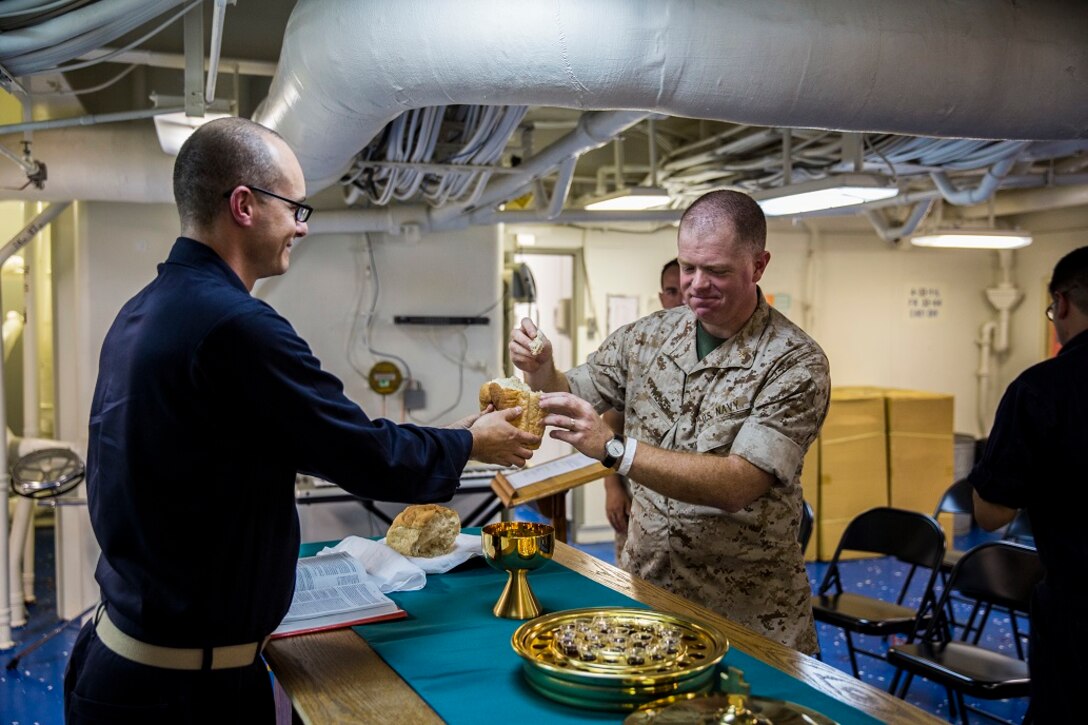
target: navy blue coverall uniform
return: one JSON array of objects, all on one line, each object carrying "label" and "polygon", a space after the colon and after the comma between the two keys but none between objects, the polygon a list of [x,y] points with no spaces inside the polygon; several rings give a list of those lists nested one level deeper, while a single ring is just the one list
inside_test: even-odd
[{"label": "navy blue coverall uniform", "polygon": [[[435,429],[371,419],[344,395],[341,382],[326,372],[289,323],[264,302],[253,297],[228,265],[208,245],[180,237],[156,278],[123,307],[105,338],[90,419],[87,486],[91,522],[102,551],[96,572],[108,616],[121,631],[145,643],[178,648],[211,648],[263,640],[281,622],[292,597],[300,535],[294,493],[296,472],[312,474],[367,498],[405,502],[447,501],[452,497],[471,451],[472,437],[468,430]],[[272,721],[273,702],[268,673],[259,656],[249,667],[198,671],[171,670],[132,663],[102,645],[89,621],[74,646],[65,679],[66,717],[72,722]]]}]

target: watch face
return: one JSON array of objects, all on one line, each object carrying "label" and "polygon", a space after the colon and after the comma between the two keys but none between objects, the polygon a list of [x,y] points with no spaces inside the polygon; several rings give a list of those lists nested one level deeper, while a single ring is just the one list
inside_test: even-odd
[{"label": "watch face", "polygon": [[618,458],[623,455],[625,447],[624,442],[621,440],[611,439],[606,445],[606,452],[610,457]]}]

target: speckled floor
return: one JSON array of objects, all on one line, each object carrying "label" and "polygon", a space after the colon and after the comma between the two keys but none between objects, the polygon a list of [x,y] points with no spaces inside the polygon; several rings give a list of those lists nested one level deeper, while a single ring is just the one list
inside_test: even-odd
[{"label": "speckled floor", "polygon": [[[62,682],[65,663],[79,626],[73,621],[44,644],[22,655],[16,669],[0,668],[0,723],[16,725],[50,725],[62,723]],[[55,611],[54,549],[52,528],[39,528],[36,532],[36,602],[31,606],[28,625],[14,629],[15,648],[0,651],[0,661],[7,665],[17,653],[61,625]],[[906,571],[895,563],[881,558],[846,563],[844,567],[844,578],[854,582],[853,591],[883,595],[897,590]],[[910,702],[941,717],[948,718],[948,703],[944,689],[916,678],[908,696]],[[845,639],[839,630],[817,625],[825,662],[845,671],[850,669]],[[982,642],[985,646],[1002,651],[1015,652],[1008,615],[995,614],[985,628]],[[861,655],[859,661],[863,680],[883,689],[887,689],[893,670],[885,662]],[[976,705],[1004,719],[1019,722],[1026,708],[1025,699],[994,702],[974,701]],[[615,559],[611,542],[578,546],[609,563]],[[973,531],[957,540],[957,548],[965,549],[990,537],[982,532]],[[810,580],[818,584],[827,564],[814,563],[809,565]],[[869,642],[863,636],[858,643],[867,649],[884,649],[887,645],[878,639]],[[972,722],[984,720],[972,715]],[[1026,622],[1020,628],[1026,631]]]}]

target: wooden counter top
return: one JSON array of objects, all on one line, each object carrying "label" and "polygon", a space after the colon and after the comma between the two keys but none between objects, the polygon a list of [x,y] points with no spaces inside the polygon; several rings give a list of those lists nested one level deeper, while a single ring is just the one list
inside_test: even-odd
[{"label": "wooden counter top", "polygon": [[[442,723],[441,718],[353,630],[347,629],[275,640],[267,646],[265,655],[280,685],[284,688],[302,722],[315,725],[345,722],[415,724]],[[557,540],[553,561],[655,609],[701,618],[719,627],[733,646],[819,690],[886,723],[922,724],[944,722],[913,706],[828,665],[768,639],[684,599],[638,579],[617,568]]]}]

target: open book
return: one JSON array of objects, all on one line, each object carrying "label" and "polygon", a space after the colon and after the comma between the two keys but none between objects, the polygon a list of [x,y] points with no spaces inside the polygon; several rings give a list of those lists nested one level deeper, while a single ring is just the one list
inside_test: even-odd
[{"label": "open book", "polygon": [[361,562],[345,552],[300,558],[297,565],[295,591],[290,607],[283,621],[270,637],[274,638],[357,625],[377,621],[402,618],[408,615],[397,604],[366,579],[366,571]]}]

